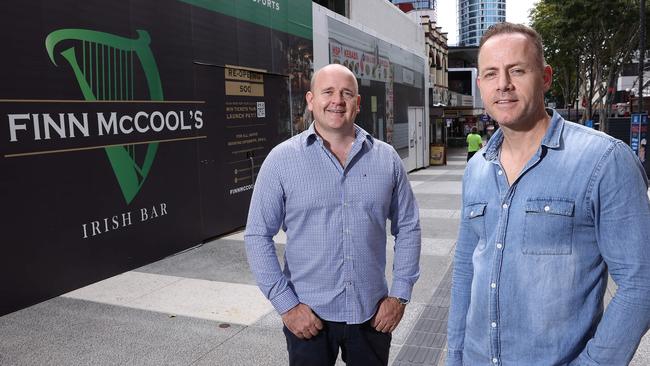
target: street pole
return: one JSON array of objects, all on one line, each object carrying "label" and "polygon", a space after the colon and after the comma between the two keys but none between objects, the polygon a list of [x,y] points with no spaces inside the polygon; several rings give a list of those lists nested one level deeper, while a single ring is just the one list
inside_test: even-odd
[{"label": "street pole", "polygon": [[638,95],[639,101],[639,108],[638,113],[643,113],[643,95],[644,97],[643,89],[644,79],[643,81],[644,73],[644,66],[645,50],[646,36],[645,13],[645,0],[640,0],[640,20],[639,55],[639,91]]},{"label": "street pole", "polygon": [[[640,27],[639,50],[639,106],[640,120],[642,120],[644,111],[643,106],[644,93],[643,92],[644,81],[643,81],[646,41],[645,1],[646,0],[640,0]],[[650,164],[648,161],[648,155],[647,146],[646,144],[645,152],[645,156],[641,157],[647,175],[649,172]],[[641,123],[639,126],[639,144],[641,144]],[[641,149],[641,145],[639,145],[639,149]]]},{"label": "street pole", "polygon": [[576,56],[576,92],[575,90],[576,98],[576,117],[574,121],[574,122],[579,123],[580,118],[579,115],[579,96],[580,76],[580,60],[579,56]]}]

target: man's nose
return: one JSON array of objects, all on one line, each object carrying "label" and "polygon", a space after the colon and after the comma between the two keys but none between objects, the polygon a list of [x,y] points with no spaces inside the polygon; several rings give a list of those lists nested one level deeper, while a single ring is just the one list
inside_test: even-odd
[{"label": "man's nose", "polygon": [[332,102],[338,104],[345,103],[345,99],[343,93],[341,92],[334,92],[332,98]]},{"label": "man's nose", "polygon": [[503,91],[508,91],[512,89],[512,86],[510,76],[508,72],[503,72],[499,74],[497,82],[497,86],[498,90]]}]

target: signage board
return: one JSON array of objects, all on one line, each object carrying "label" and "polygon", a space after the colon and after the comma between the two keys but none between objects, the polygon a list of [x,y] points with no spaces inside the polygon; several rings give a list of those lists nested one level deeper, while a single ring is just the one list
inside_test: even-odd
[{"label": "signage board", "polygon": [[256,172],[271,147],[305,127],[301,120],[305,105],[304,94],[308,89],[312,54],[311,0],[242,1],[198,0],[163,0],[67,1],[6,1],[0,14],[0,30],[4,46],[0,64],[0,191],[2,232],[0,270],[1,315],[159,259],[244,225]]}]

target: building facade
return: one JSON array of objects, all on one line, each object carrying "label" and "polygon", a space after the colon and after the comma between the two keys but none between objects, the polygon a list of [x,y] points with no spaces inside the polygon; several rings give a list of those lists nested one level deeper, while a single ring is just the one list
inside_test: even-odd
[{"label": "building facade", "polygon": [[506,0],[458,0],[458,46],[478,46],[483,34],[491,25],[506,21]]},{"label": "building facade", "polygon": [[444,123],[442,119],[444,108],[449,102],[450,98],[448,84],[448,57],[447,34],[426,14],[421,17],[421,24],[425,32],[425,44],[429,70],[429,81],[428,85],[429,91],[429,121],[430,125],[429,140],[431,144],[445,145],[446,141],[446,137]]}]

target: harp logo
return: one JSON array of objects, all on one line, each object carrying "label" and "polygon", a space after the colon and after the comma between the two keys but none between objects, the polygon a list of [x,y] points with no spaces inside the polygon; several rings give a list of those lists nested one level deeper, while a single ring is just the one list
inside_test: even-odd
[{"label": "harp logo", "polygon": [[[74,45],[59,52],[72,69],[85,101],[120,101],[149,99],[155,101],[163,101],[163,92],[157,64],[149,46],[151,40],[147,31],[137,29],[137,37],[132,39],[98,31],[83,29],[61,29],[50,33],[45,40],[46,49],[53,64],[57,65],[54,53],[55,47],[62,42]],[[127,205],[131,203],[142,187],[152,167],[158,147],[158,142],[153,143],[103,147],[107,156]],[[136,87],[143,78],[148,89],[145,95],[136,95]]]}]

